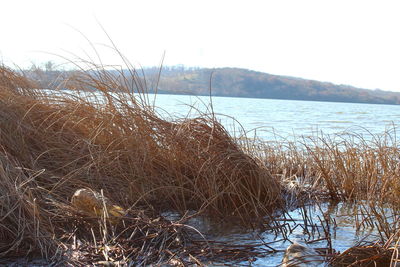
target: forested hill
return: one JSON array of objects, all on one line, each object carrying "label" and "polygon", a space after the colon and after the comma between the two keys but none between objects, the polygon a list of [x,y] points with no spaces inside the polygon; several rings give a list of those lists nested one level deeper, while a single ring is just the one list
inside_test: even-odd
[{"label": "forested hill", "polygon": [[[218,68],[214,69],[200,68],[189,68],[181,66],[165,67],[164,65],[160,73],[160,69],[155,67],[136,71],[142,80],[145,75],[146,80],[145,84],[149,92],[154,92],[156,87],[158,88],[158,93],[165,93],[199,95],[209,95],[211,86],[211,94],[215,96],[224,96],[280,99],[346,102],[384,104],[400,104],[400,93],[377,90],[362,89],[346,85],[336,85],[332,83],[315,81],[292,77],[275,75],[238,68]],[[46,66],[45,69],[39,68],[34,66],[28,70],[23,71],[25,75],[37,81],[40,88],[62,88],[62,81],[74,75],[75,71],[61,71],[52,69],[52,65]],[[125,79],[130,79],[131,72],[127,70],[123,71]],[[122,72],[110,70],[114,75],[119,76]],[[160,78],[157,84],[158,77]]]},{"label": "forested hill", "polygon": [[[219,68],[215,69],[195,68],[187,68],[179,67],[163,67],[159,84],[159,93],[168,93],[202,95],[208,95],[210,91],[210,78],[212,73],[211,86],[211,94],[217,96],[247,97],[258,98],[323,101],[346,102],[364,103],[387,104],[400,104],[400,93],[377,90],[361,89],[346,85],[336,85],[332,83],[316,81],[284,76],[273,75],[265,73],[236,68]],[[158,74],[159,68],[148,68],[143,70],[147,78],[154,81]]]}]

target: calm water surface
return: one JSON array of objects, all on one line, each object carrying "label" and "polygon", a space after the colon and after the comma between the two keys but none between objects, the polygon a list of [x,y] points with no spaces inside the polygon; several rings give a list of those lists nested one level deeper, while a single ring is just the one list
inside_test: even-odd
[{"label": "calm water surface", "polygon": [[[362,221],[362,216],[355,217],[360,211],[356,212],[357,206],[339,203],[326,203],[319,205],[311,205],[302,209],[296,209],[288,213],[290,217],[286,216],[286,223],[291,227],[287,227],[289,240],[305,244],[310,241],[309,247],[316,248],[324,248],[328,247],[323,227],[327,224],[321,224],[320,218],[324,218],[324,215],[334,219],[335,223],[330,223],[329,233],[331,234],[332,246],[336,251],[342,252],[362,241],[374,241],[379,239],[376,229],[366,227],[361,227],[356,230],[356,222]],[[284,251],[291,243],[288,241],[283,241],[284,237],[280,234],[276,235],[274,233],[267,231],[261,233],[251,230],[245,230],[230,226],[216,224],[211,222],[205,218],[196,218],[191,220],[187,223],[203,233],[211,240],[217,240],[226,242],[232,244],[245,244],[266,243],[278,252],[273,252],[268,247],[266,253],[251,263],[251,266],[279,266],[284,255]],[[306,212],[311,219],[305,223],[303,215]],[[308,229],[311,235],[305,233],[304,229]],[[170,218],[167,214],[168,219],[174,220],[174,214]],[[175,219],[181,219],[177,213]],[[322,263],[321,266],[327,266]]]},{"label": "calm water surface", "polygon": [[[213,97],[212,100],[214,112],[228,116],[218,116],[222,123],[233,134],[238,135],[236,126],[240,123],[248,133],[247,137],[252,137],[256,131],[258,137],[264,140],[288,139],[292,140],[301,136],[315,136],[321,132],[332,136],[340,136],[349,132],[359,135],[366,139],[371,139],[371,134],[378,135],[390,130],[392,136],[399,133],[397,126],[400,121],[400,106],[325,102],[241,98],[219,97]],[[313,207],[308,210],[310,216],[318,223],[318,215],[328,214],[335,219],[336,225],[330,229],[332,237],[332,246],[338,251],[343,251],[352,246],[362,239],[369,235],[366,240],[375,240],[374,229],[364,229],[356,231],[356,221],[353,208],[340,205],[334,205],[326,204],[319,208]],[[210,98],[178,95],[156,95],[155,103],[161,115],[166,118],[180,118],[188,115],[195,116],[194,108],[206,112],[209,108]],[[250,232],[245,233],[231,229],[225,229],[225,232],[221,232],[219,238],[232,243],[240,243],[244,240],[259,241],[259,237]],[[283,256],[283,251],[264,255],[250,265],[255,266],[279,266]],[[302,227],[298,227],[288,236],[292,240],[303,242],[309,239]],[[195,222],[195,226],[204,231],[216,234],[216,227],[211,227],[205,222]],[[283,237],[266,232],[261,234],[263,242],[273,242]],[[302,210],[293,210],[290,214],[297,224],[302,224]],[[291,243],[281,241],[271,244],[274,249],[283,250]],[[320,248],[328,246],[326,240],[321,241],[310,244],[311,247]],[[151,100],[155,95],[150,95]],[[318,235],[313,237],[318,240]],[[236,122],[231,117],[236,118]]]},{"label": "calm water surface", "polygon": [[[370,134],[380,134],[400,123],[400,106],[389,105],[364,104],[306,101],[282,100],[226,97],[213,97],[212,100],[214,112],[228,116],[219,116],[221,121],[231,133],[237,133],[237,122],[235,128],[232,117],[236,119],[248,133],[247,137],[253,137],[256,130],[257,136],[265,140],[274,140],[278,136],[291,139],[295,136],[314,136],[319,133],[339,135],[344,132],[350,132],[363,135],[365,138],[369,138]],[[195,113],[191,106],[204,112],[209,108],[210,98],[203,96],[199,97],[183,95],[174,95],[158,94],[156,98],[156,105],[163,116],[180,117]],[[151,100],[155,95],[149,95]]]},{"label": "calm water surface", "polygon": [[[390,130],[392,137],[400,133],[396,126],[400,123],[400,106],[325,102],[279,100],[223,97],[212,97],[213,111],[218,114],[225,114],[217,116],[223,124],[234,136],[240,136],[238,129],[240,124],[247,133],[247,137],[251,138],[255,134],[260,138],[266,141],[273,140],[294,140],[302,136],[314,136],[322,134],[341,137],[343,133],[350,132],[362,136],[366,139],[371,139],[371,134],[378,135]],[[357,232],[355,226],[356,222],[353,209],[342,205],[331,205],[327,203],[318,208],[312,206],[308,211],[310,217],[318,223],[318,217],[328,214],[335,219],[336,225],[330,229],[333,248],[341,252],[354,245],[369,233],[374,234],[373,229],[363,229]],[[210,111],[210,98],[180,95],[174,95],[160,94],[156,96],[149,93],[149,104],[154,102],[160,115],[166,119],[172,120],[188,116],[197,116],[196,109],[205,112]],[[251,242],[253,243],[260,242],[260,235],[264,242],[273,242],[270,247],[282,251],[291,243],[279,241],[282,237],[269,232],[265,232],[258,235],[251,231],[247,232],[233,228],[226,228],[219,232],[219,225],[211,225],[206,221],[197,218],[191,223],[201,231],[212,235],[218,239],[233,243]],[[279,266],[283,256],[283,252],[268,253],[263,257],[256,259],[251,266]],[[302,227],[297,227],[288,237],[294,241],[307,241],[311,238],[306,235]],[[293,228],[297,224],[302,225],[302,210],[296,209],[289,214],[296,222],[292,222]],[[326,247],[328,243],[324,240],[310,244],[311,247],[319,248]],[[372,234],[371,239],[376,239]],[[318,239],[317,235],[312,239]]]}]

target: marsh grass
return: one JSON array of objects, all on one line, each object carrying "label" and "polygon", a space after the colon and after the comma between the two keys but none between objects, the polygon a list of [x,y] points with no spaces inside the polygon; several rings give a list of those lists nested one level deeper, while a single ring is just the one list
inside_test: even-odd
[{"label": "marsh grass", "polygon": [[[367,139],[352,133],[340,137],[318,136],[303,139],[298,142],[267,143],[233,138],[219,122],[213,112],[207,113],[198,112],[198,116],[167,120],[157,114],[146,89],[146,80],[134,70],[128,72],[120,70],[108,71],[101,66],[86,62],[90,67],[73,72],[61,85],[61,89],[49,93],[39,89],[35,82],[5,67],[0,67],[0,256],[18,256],[38,253],[47,258],[56,253],[56,257],[78,248],[93,256],[91,263],[116,257],[122,262],[131,260],[143,264],[175,261],[179,264],[189,264],[184,259],[192,257],[192,262],[215,257],[209,245],[200,234],[201,241],[191,239],[199,233],[181,224],[154,218],[159,212],[175,210],[185,214],[187,210],[195,210],[210,217],[228,220],[251,227],[268,224],[269,229],[281,229],[285,225],[276,216],[294,207],[303,207],[311,202],[331,200],[358,203],[360,208],[353,214],[358,218],[357,227],[376,227],[381,234],[380,239],[387,249],[398,245],[400,174],[399,146],[394,130]],[[100,192],[114,203],[127,210],[126,217],[117,225],[110,224],[105,213],[102,218],[85,218],[70,204],[71,197],[78,188],[88,188]],[[234,247],[218,244],[220,252],[228,258],[232,255],[260,255],[256,247]],[[175,243],[177,238],[181,241],[182,234],[187,243]],[[108,253],[97,256],[106,247]],[[190,248],[192,255],[183,254]],[[141,247],[135,251],[128,247]],[[329,230],[325,235],[329,239]]]},{"label": "marsh grass", "polygon": [[215,217],[234,216],[238,222],[245,223],[257,220],[283,206],[279,182],[272,177],[262,162],[247,154],[212,115],[202,114],[194,118],[184,118],[174,121],[168,121],[158,117],[145,94],[143,81],[132,71],[129,80],[124,73],[113,74],[103,69],[77,72],[63,83],[63,89],[51,94],[38,90],[34,82],[3,66],[0,70],[0,153],[1,164],[0,231],[0,256],[34,252],[39,252],[47,256],[48,251],[54,251],[62,243],[59,236],[72,227],[76,216],[65,212],[71,206],[70,199],[78,188],[90,188],[98,192],[102,191],[112,201],[130,211],[139,207],[152,211],[177,210],[183,213],[191,208]]},{"label": "marsh grass", "polygon": [[396,131],[394,127],[381,135],[372,135],[367,137],[359,136],[355,133],[349,132],[340,136],[317,136],[304,138],[300,141],[293,142],[261,144],[253,149],[260,152],[258,157],[264,159],[265,164],[273,176],[287,184],[305,189],[310,187],[315,195],[320,192],[320,197],[327,197],[332,200],[349,201],[370,201],[381,204],[389,203],[399,206],[400,180],[400,148],[396,136]]},{"label": "marsh grass", "polygon": [[[254,150],[259,152],[258,157],[263,159],[272,176],[281,181],[286,202],[289,207],[302,207],[311,203],[330,201],[351,203],[353,207],[349,215],[354,217],[356,231],[367,229],[374,229],[376,234],[373,238],[377,241],[362,245],[358,244],[341,254],[331,254],[329,257],[333,266],[376,266],[380,264],[395,264],[399,257],[398,252],[400,221],[400,149],[396,134],[395,125],[380,135],[361,136],[355,133],[349,132],[340,136],[316,136],[304,138],[296,142],[279,142],[255,145]],[[324,221],[334,225],[334,218],[329,218]],[[329,231],[326,235],[329,247],[330,235]]]}]

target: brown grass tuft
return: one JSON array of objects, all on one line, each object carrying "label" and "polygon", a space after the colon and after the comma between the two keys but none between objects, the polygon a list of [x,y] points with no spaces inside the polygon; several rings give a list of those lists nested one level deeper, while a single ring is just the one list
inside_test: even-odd
[{"label": "brown grass tuft", "polygon": [[393,258],[396,249],[392,248],[388,248],[384,246],[377,244],[367,246],[358,246],[352,247],[348,249],[342,253],[334,257],[331,261],[332,266],[336,267],[353,266],[396,266],[396,257]]},{"label": "brown grass tuft", "polygon": [[195,209],[217,216],[235,215],[239,221],[248,222],[254,218],[259,219],[282,205],[279,183],[269,173],[262,163],[246,153],[216,120],[213,115],[199,114],[198,118],[186,118],[171,122],[158,117],[146,99],[140,79],[133,75],[133,79],[126,78],[123,73],[112,75],[103,69],[92,72],[76,72],[75,77],[65,82],[64,87],[75,92],[59,90],[50,94],[35,89],[35,83],[2,66],[0,73],[0,224],[0,256],[38,251],[44,254],[50,249],[54,250],[60,243],[60,237],[73,224],[74,216],[66,213],[70,206],[71,197],[78,188],[90,188],[98,192],[102,191],[111,201],[129,210],[139,205],[162,210],[180,210]]},{"label": "brown grass tuft", "polygon": [[370,201],[381,204],[390,203],[400,207],[400,166],[399,162],[400,146],[396,139],[395,127],[382,134],[363,137],[350,132],[343,136],[339,137],[320,136],[305,138],[300,142],[267,144],[255,149],[261,151],[259,157],[264,159],[265,164],[273,176],[287,184],[295,184],[301,189],[308,189],[312,194],[329,198],[334,200],[351,201]]}]

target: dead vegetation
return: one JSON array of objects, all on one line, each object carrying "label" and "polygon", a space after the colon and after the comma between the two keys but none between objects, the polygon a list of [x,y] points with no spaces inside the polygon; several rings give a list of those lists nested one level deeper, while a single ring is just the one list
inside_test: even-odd
[{"label": "dead vegetation", "polygon": [[389,203],[399,207],[400,183],[400,145],[396,138],[396,128],[394,127],[379,135],[361,136],[351,132],[346,133],[340,136],[316,136],[304,138],[296,142],[257,144],[253,151],[259,151],[258,157],[264,159],[265,164],[273,176],[289,185],[288,189],[295,187],[295,192],[311,192],[315,196],[341,201],[372,201],[375,205]]},{"label": "dead vegetation", "polygon": [[[141,79],[125,79],[123,73],[112,75],[105,70],[77,72],[75,77],[65,82],[64,88],[74,92],[62,90],[49,94],[37,89],[34,82],[3,66],[0,70],[0,208],[0,256],[23,255],[38,252],[46,257],[58,250],[63,243],[62,238],[69,231],[76,231],[76,212],[69,201],[78,188],[89,188],[97,192],[101,191],[111,201],[129,212],[140,207],[150,212],[166,210],[177,210],[183,212],[191,208],[216,217],[234,216],[239,222],[248,223],[276,210],[283,205],[279,182],[274,179],[260,161],[245,153],[241,148],[212,115],[201,114],[196,118],[185,118],[175,121],[167,121],[158,117],[148,102]],[[142,242],[146,243],[150,231],[143,230]],[[155,247],[160,250],[169,247],[164,244]],[[99,238],[96,232],[89,239]],[[160,227],[168,232],[168,227]]]},{"label": "dead vegetation", "polygon": [[[208,241],[200,233],[184,224],[185,220],[173,222],[158,216],[160,211],[176,210],[184,214],[188,210],[194,210],[214,218],[226,218],[248,226],[265,225],[266,220],[271,221],[270,228],[286,227],[273,216],[286,208],[304,205],[312,201],[327,199],[363,203],[358,227],[375,226],[382,235],[380,239],[386,246],[360,247],[333,257],[338,266],[343,262],[359,262],[358,253],[379,253],[385,260],[397,250],[390,249],[398,240],[400,177],[399,148],[394,131],[368,140],[350,133],[345,137],[333,139],[325,136],[309,138],[296,143],[253,143],[234,139],[212,114],[199,113],[197,117],[168,120],[162,118],[154,111],[145,89],[146,83],[133,69],[128,76],[125,72],[112,73],[93,65],[95,70],[77,72],[61,85],[66,89],[47,93],[37,89],[36,83],[5,67],[0,68],[0,258],[38,254],[42,257],[59,261],[63,258],[68,264],[137,264],[142,265],[167,263],[179,266],[201,264],[208,261],[250,260],[254,257],[276,251],[260,244],[248,245],[232,245]],[[70,202],[75,191],[81,188],[89,188],[114,204],[97,209],[93,217],[84,214]],[[124,211],[123,218],[116,223],[109,219],[108,206]],[[394,214],[389,218],[382,207],[388,207]]]},{"label": "dead vegetation", "polygon": [[398,254],[398,248],[391,247],[391,248],[383,244],[374,243],[376,244],[360,246],[351,247],[342,253],[333,258],[331,262],[332,266],[338,267],[351,266],[398,266],[399,261],[397,260]]}]

